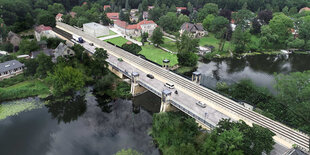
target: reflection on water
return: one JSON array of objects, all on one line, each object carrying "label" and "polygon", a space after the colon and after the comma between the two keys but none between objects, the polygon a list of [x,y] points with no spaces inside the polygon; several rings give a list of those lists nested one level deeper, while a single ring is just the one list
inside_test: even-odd
[{"label": "reflection on water", "polygon": [[229,83],[234,83],[246,78],[250,79],[256,84],[267,88],[272,91],[274,91],[273,87],[274,81],[274,73],[281,73],[286,74],[292,72],[310,70],[310,55],[296,54],[292,54],[288,55],[263,55],[249,56],[239,59],[233,58],[235,59],[216,60],[211,62],[199,63],[198,70],[203,73],[202,85],[204,85],[211,88],[215,88],[217,81],[223,81]]},{"label": "reflection on water", "polygon": [[132,111],[132,102],[129,100],[120,100],[110,103],[109,113],[103,111],[97,98],[90,93],[88,93],[85,98],[81,96],[71,103],[57,103],[54,105],[31,111],[22,113],[17,116],[7,118],[7,119],[0,121],[0,154],[3,155],[32,155],[36,154],[59,155],[111,155],[124,148],[133,148],[144,154],[153,155],[158,155],[159,151],[155,147],[150,136],[147,133],[152,124],[152,117],[150,113],[141,108],[139,113],[135,114]]}]

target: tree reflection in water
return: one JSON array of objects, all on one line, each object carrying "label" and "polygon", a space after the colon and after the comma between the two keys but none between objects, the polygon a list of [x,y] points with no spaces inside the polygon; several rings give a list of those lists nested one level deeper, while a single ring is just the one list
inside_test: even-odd
[{"label": "tree reflection in water", "polygon": [[109,113],[113,112],[112,111],[112,106],[111,101],[112,103],[112,98],[110,96],[106,95],[95,95],[97,99],[95,100],[99,103],[98,104],[97,106],[101,108],[102,112]]},{"label": "tree reflection in water", "polygon": [[83,115],[86,111],[87,107],[85,97],[85,95],[76,95],[71,99],[67,101],[52,100],[45,106],[48,108],[48,112],[51,113],[53,119],[57,119],[59,124],[61,122],[67,123],[71,123],[69,122],[77,120],[79,116]]}]

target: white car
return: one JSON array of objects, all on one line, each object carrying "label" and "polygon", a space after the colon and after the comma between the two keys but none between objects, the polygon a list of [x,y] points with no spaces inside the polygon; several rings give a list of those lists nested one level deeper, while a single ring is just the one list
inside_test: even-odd
[{"label": "white car", "polygon": [[203,108],[206,108],[206,104],[199,101],[195,103],[197,104],[197,105]]},{"label": "white car", "polygon": [[174,85],[173,84],[165,83],[164,87],[165,86],[168,87],[170,89],[174,89]]}]

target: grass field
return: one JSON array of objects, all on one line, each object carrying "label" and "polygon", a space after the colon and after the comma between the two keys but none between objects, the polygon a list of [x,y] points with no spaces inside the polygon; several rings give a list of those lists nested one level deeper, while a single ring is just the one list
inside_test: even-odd
[{"label": "grass field", "polygon": [[177,58],[178,57],[174,54],[169,53],[162,50],[153,46],[154,45],[144,45],[146,46],[142,46],[142,50],[139,54],[143,55],[148,59],[161,65],[164,64],[161,62],[165,59],[169,59],[170,61],[170,66],[173,66],[177,64],[178,63]]},{"label": "grass field", "polygon": [[[199,45],[202,46],[208,45],[209,46],[214,46],[216,51],[217,49],[218,51],[219,45],[220,40],[216,38],[215,38],[214,34],[210,33],[209,34],[209,35],[205,37],[200,38]],[[226,41],[225,44],[224,49],[225,51],[230,49],[234,49],[233,48],[230,43],[231,42]]]},{"label": "grass field", "polygon": [[119,46],[121,46],[125,43],[129,41],[122,37],[115,37],[117,38],[108,39],[104,41],[108,41]]},{"label": "grass field", "polygon": [[47,85],[42,82],[38,80],[32,80],[28,81],[25,81],[5,88],[0,88],[0,101],[10,100],[28,97],[33,96],[42,95],[46,95],[50,93],[49,88]]},{"label": "grass field", "polygon": [[96,37],[99,38],[106,37],[109,36],[118,34],[113,31],[109,30],[109,35],[107,35]]},{"label": "grass field", "polygon": [[176,42],[173,41],[164,37],[164,44],[161,44],[161,47],[163,47],[173,52],[177,52],[177,49]]}]

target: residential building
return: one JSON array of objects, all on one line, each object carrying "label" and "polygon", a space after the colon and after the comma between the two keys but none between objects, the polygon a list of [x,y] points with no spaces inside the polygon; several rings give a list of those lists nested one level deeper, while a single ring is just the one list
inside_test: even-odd
[{"label": "residential building", "polygon": [[148,6],[148,10],[150,10],[154,8],[154,6]]},{"label": "residential building", "polygon": [[147,20],[149,16],[148,12],[146,11],[144,11],[143,14],[143,20]]},{"label": "residential building", "polygon": [[12,61],[7,61],[3,63],[0,63],[0,80],[1,80],[15,76],[19,74],[23,73],[24,66],[25,65],[16,60],[10,60]]},{"label": "residential building", "polygon": [[104,12],[107,8],[111,8],[111,6],[109,5],[104,5]]},{"label": "residential building", "polygon": [[18,48],[21,41],[21,37],[15,33],[11,31],[8,33],[7,41],[8,39],[8,43],[9,42],[13,45],[13,49],[14,51],[18,51]]},{"label": "residential building", "polygon": [[56,22],[62,22],[64,20],[62,18],[63,14],[59,13],[58,13],[55,18]]},{"label": "residential building", "polygon": [[185,7],[176,7],[178,13],[181,13],[182,10],[187,10],[187,8]]},{"label": "residential building", "polygon": [[89,23],[83,24],[83,31],[93,36],[93,37],[97,37],[109,35],[109,28],[107,27],[94,22]]},{"label": "residential building", "polygon": [[141,35],[141,33],[147,32],[151,36],[154,30],[157,26],[157,24],[153,21],[144,20],[140,22],[137,24],[132,25],[128,25],[128,23],[119,20],[114,22],[114,27],[116,28],[124,34],[130,36],[136,37]]},{"label": "residential building", "polygon": [[75,54],[75,52],[66,45],[65,44],[61,42],[57,47],[55,50],[54,57],[55,55],[55,59],[56,61],[59,56],[66,57],[74,56]]},{"label": "residential building", "polygon": [[181,27],[180,32],[179,30],[181,36],[184,32],[188,32],[192,37],[199,38],[205,36],[203,35],[207,35],[207,31],[204,30],[202,24],[197,24],[187,23],[188,22],[184,23]]},{"label": "residential building", "polygon": [[106,13],[107,16],[110,20],[115,21],[119,20],[119,13],[118,13],[112,12],[114,13]]},{"label": "residential building", "polygon": [[49,26],[40,25],[36,27],[35,30],[35,36],[38,42],[39,41],[42,39],[40,38],[44,36],[48,38],[56,37],[55,33],[53,32],[51,27]]}]

